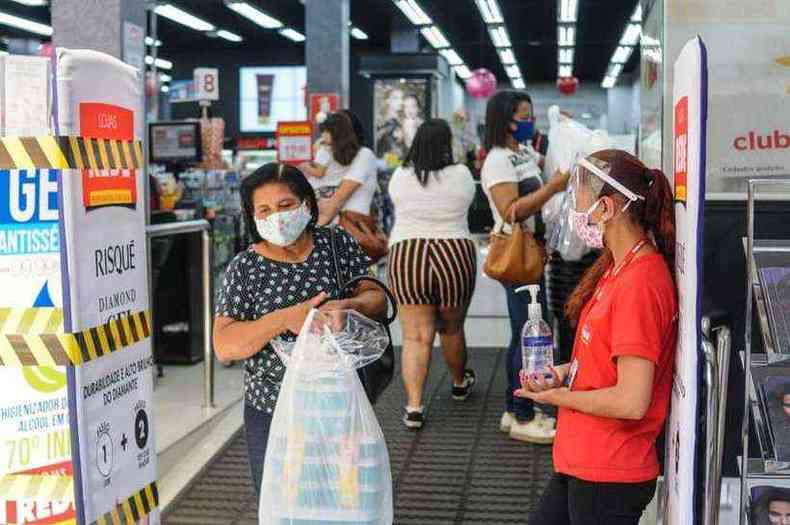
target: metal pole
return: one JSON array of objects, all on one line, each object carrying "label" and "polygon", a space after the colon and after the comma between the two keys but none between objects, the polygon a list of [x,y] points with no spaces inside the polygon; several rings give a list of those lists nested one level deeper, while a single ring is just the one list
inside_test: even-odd
[{"label": "metal pole", "polygon": [[715,481],[718,487],[718,493],[715,494],[716,500],[716,509],[720,507],[721,491],[722,467],[724,447],[727,407],[727,399],[731,344],[731,335],[730,328],[726,326],[722,326],[714,331],[718,332],[716,338],[719,368],[719,390],[717,444],[718,450]]},{"label": "metal pole", "polygon": [[747,481],[749,462],[749,436],[750,398],[749,391],[751,379],[751,340],[753,285],[753,253],[754,243],[755,181],[749,179],[748,184],[747,217],[747,248],[746,259],[747,280],[745,326],[744,373],[745,388],[744,405],[742,424],[742,451],[741,474],[741,489],[739,515],[739,525],[745,525],[745,511],[747,507],[748,485]]},{"label": "metal pole", "polygon": [[203,230],[202,235],[203,306],[203,319],[204,357],[204,408],[214,408],[214,357],[212,349],[212,291],[211,282],[212,278],[211,249],[211,237],[208,230]]}]

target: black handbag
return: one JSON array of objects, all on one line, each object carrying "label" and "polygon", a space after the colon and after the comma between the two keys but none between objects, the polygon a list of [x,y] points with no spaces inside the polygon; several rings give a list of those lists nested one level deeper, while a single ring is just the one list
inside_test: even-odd
[{"label": "black handbag", "polygon": [[344,282],[340,268],[336,243],[336,232],[334,226],[331,230],[331,246],[334,266],[339,293],[339,297],[334,297],[335,300],[348,298],[358,284],[364,281],[370,282],[378,286],[385,294],[391,307],[392,313],[382,323],[386,330],[389,338],[389,343],[382,356],[377,360],[357,370],[362,384],[370,403],[374,404],[393,379],[395,366],[395,355],[390,330],[390,326],[397,317],[397,303],[393,295],[386,285],[379,280],[371,276],[360,276]]}]

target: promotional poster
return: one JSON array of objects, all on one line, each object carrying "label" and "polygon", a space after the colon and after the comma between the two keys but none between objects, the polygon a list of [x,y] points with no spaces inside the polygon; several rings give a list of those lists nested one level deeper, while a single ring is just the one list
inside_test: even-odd
[{"label": "promotional poster", "polygon": [[678,339],[670,414],[667,430],[667,451],[665,464],[666,496],[666,525],[683,525],[696,522],[696,499],[699,491],[704,487],[703,480],[697,478],[698,431],[697,424],[700,416],[699,395],[700,383],[701,327],[700,310],[702,277],[701,273],[703,210],[705,199],[706,130],[707,122],[707,68],[705,44],[698,37],[686,44],[674,66],[675,78],[673,104],[673,152],[676,234],[676,277],[678,285]]},{"label": "promotional poster", "polygon": [[380,79],[375,81],[374,88],[374,108],[375,152],[379,158],[384,159],[389,167],[396,167],[400,165],[412,143],[417,130],[424,120],[430,116],[428,108],[429,84],[426,79]]}]

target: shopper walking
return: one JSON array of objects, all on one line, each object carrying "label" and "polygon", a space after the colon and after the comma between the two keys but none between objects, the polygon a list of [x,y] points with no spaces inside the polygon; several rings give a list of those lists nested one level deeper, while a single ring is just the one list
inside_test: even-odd
[{"label": "shopper walking", "polygon": [[377,187],[377,160],[372,150],[364,146],[364,134],[358,118],[350,111],[342,110],[330,115],[321,127],[324,142],[332,147],[333,161],[344,167],[341,183],[331,198],[322,201],[319,206],[320,210],[319,225],[327,225],[339,217],[339,225],[354,237],[374,263],[387,254],[387,239],[378,227],[376,219],[371,213],[371,207]]},{"label": "shopper walking", "polygon": [[395,206],[395,223],[390,237],[389,284],[397,299],[403,333],[402,372],[407,398],[403,421],[408,428],[420,429],[424,422],[423,391],[430,363],[433,343],[437,332],[440,336],[444,358],[453,378],[452,395],[455,400],[466,400],[475,384],[475,373],[468,368],[464,323],[475,285],[476,269],[476,251],[468,226],[468,211],[475,194],[475,184],[468,167],[453,162],[451,129],[445,120],[430,119],[419,127],[403,166],[395,171],[389,185],[389,193]]},{"label": "shopper walking", "polygon": [[[271,342],[276,336],[286,341],[294,341],[311,309],[320,307],[322,311],[353,309],[375,319],[385,312],[385,295],[374,285],[361,283],[351,299],[324,301],[339,296],[329,229],[316,226],[319,211],[315,196],[308,181],[297,168],[270,162],[243,180],[241,191],[246,228],[253,242],[249,249],[237,255],[228,266],[218,294],[213,336],[215,352],[220,360],[244,360],[245,426],[254,490],[259,491],[270,424],[285,370],[284,365],[273,350]],[[337,246],[341,272],[346,281],[367,273],[369,260],[351,236],[338,230]]]},{"label": "shopper walking", "polygon": [[[520,91],[504,90],[496,93],[488,102],[486,113],[485,149],[487,153],[481,172],[481,182],[493,214],[496,228],[503,224],[526,221],[538,240],[543,241],[544,229],[539,210],[553,195],[566,189],[568,175],[553,176],[545,185],[541,174],[542,158],[529,144],[534,128],[532,101],[528,94]],[[508,382],[505,411],[499,427],[516,439],[538,444],[551,444],[554,434],[554,419],[535,411],[531,400],[514,398],[513,393],[519,386],[519,372],[522,366],[520,336],[528,314],[529,294],[516,294],[514,286],[505,286],[511,331],[511,337],[506,364]],[[545,287],[541,284],[540,298],[544,307],[543,317],[547,318],[545,303]]]},{"label": "shopper walking", "polygon": [[677,293],[671,269],[674,263],[675,234],[672,189],[662,172],[646,168],[638,159],[621,150],[602,150],[578,162],[571,184],[576,198],[573,221],[578,233],[591,248],[603,249],[602,255],[584,277],[568,303],[567,316],[579,326],[571,363],[556,367],[553,379],[527,378],[516,395],[560,407],[554,453],[555,474],[530,522],[534,525],[587,524],[637,525],[644,510],[654,495],[659,468],[655,441],[664,426],[669,407],[677,334]]}]

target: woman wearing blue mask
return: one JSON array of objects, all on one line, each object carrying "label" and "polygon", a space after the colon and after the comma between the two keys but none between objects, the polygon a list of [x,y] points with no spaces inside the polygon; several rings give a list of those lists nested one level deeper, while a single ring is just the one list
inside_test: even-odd
[{"label": "woman wearing blue mask", "polygon": [[[541,175],[543,159],[529,143],[534,133],[533,102],[528,94],[522,91],[504,90],[496,93],[487,103],[485,145],[487,155],[481,171],[481,182],[491,208],[496,229],[503,223],[524,222],[540,241],[543,237],[544,229],[539,210],[555,194],[565,190],[569,175],[557,175],[545,183]],[[513,397],[513,391],[520,387],[521,352],[520,335],[528,313],[529,294],[515,294],[515,287],[506,286],[507,301],[511,330],[511,339],[508,351],[507,366],[508,384],[505,410],[500,425],[501,430],[515,439],[537,444],[552,444],[554,436],[554,418],[535,412],[532,401]],[[544,304],[544,319],[548,316],[545,306],[545,287],[541,285],[541,298]]]},{"label": "woman wearing blue mask", "polygon": [[[334,269],[330,230],[316,226],[319,211],[314,191],[304,175],[294,167],[270,162],[243,180],[241,191],[246,228],[253,241],[248,250],[237,255],[228,266],[217,297],[213,336],[215,352],[220,360],[244,361],[245,425],[254,489],[259,492],[270,423],[286,368],[271,347],[273,338],[294,341],[311,309],[318,308],[325,312],[337,310],[355,310],[371,318],[380,318],[386,309],[384,293],[374,285],[361,283],[352,298],[344,300],[326,300],[339,295],[338,280]],[[339,229],[335,235],[341,274],[345,283],[368,272],[369,259],[350,235]]]}]

